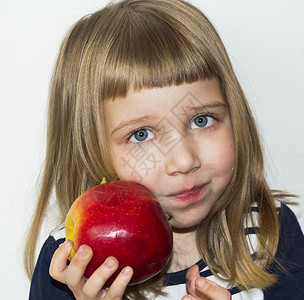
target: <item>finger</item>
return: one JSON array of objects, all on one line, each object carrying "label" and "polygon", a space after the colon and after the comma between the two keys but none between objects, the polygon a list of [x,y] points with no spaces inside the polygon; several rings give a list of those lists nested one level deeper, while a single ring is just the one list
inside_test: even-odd
[{"label": "finger", "polygon": [[107,281],[113,274],[117,269],[119,265],[118,260],[114,257],[110,257],[106,259],[106,260],[90,277],[86,282],[84,286],[83,287],[83,293],[86,297],[91,298],[96,298],[98,294],[100,294],[101,291]]},{"label": "finger", "polygon": [[187,290],[189,294],[196,295],[197,293],[195,286],[195,284],[194,284],[198,278],[200,278],[199,268],[198,265],[192,265],[188,270],[186,276],[186,284]]},{"label": "finger", "polygon": [[184,296],[181,300],[197,300],[197,298],[192,296],[193,295],[188,295]]},{"label": "finger", "polygon": [[66,271],[68,267],[67,264],[67,260],[70,254],[73,245],[72,241],[68,240],[67,240],[62,244],[60,245],[54,253],[51,262],[50,266],[49,271],[50,276],[56,280],[62,283],[66,283],[65,281]]},{"label": "finger", "polygon": [[133,275],[133,269],[130,267],[125,267],[119,274],[114,281],[110,287],[107,293],[107,295],[109,298],[110,299],[122,299],[123,296],[127,286],[131,279]]},{"label": "finger", "polygon": [[231,296],[230,292],[226,289],[207,279],[202,277],[199,277],[195,282],[195,286],[197,291],[202,295],[206,297],[211,300],[219,300],[217,299],[224,300],[230,300]]},{"label": "finger", "polygon": [[86,245],[82,245],[78,250],[75,255],[71,261],[69,266],[66,271],[66,277],[65,279],[67,284],[74,294],[77,299],[77,295],[82,295],[82,289],[84,285],[86,280],[84,276],[84,274],[85,270],[93,255],[93,251],[90,247]]},{"label": "finger", "polygon": [[200,276],[199,268],[196,264],[188,269],[186,276],[187,289],[188,293],[192,295],[193,299],[204,299],[216,300],[220,299],[222,300],[231,299],[231,295],[229,291],[209,280]]}]

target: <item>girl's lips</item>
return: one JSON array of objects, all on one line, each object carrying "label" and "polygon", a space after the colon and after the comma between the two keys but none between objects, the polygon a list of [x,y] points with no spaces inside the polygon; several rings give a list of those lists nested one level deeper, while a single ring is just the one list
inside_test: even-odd
[{"label": "girl's lips", "polygon": [[189,202],[193,201],[199,198],[205,189],[206,185],[207,184],[204,184],[193,188],[190,190],[182,191],[175,194],[173,194],[167,195],[172,199],[182,201]]}]

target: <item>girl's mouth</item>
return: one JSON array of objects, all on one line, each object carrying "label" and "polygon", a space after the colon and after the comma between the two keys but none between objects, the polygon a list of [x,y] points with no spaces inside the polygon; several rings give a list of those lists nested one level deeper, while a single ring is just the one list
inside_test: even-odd
[{"label": "girl's mouth", "polygon": [[180,191],[176,193],[168,195],[168,197],[172,199],[173,200],[188,202],[191,202],[196,200],[199,199],[205,190],[206,184],[201,184],[203,185],[196,186],[190,189],[191,190],[186,190]]}]

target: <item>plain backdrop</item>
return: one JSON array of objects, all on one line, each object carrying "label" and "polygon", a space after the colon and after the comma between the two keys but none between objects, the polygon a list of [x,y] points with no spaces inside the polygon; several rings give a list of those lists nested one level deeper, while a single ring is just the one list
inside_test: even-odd
[{"label": "plain backdrop", "polygon": [[[0,91],[1,99],[0,115],[1,133],[1,215],[0,220],[1,248],[0,289],[1,299],[28,299],[29,282],[23,270],[22,260],[23,242],[35,204],[39,183],[38,179],[44,159],[46,128],[46,109],[49,82],[57,51],[64,34],[71,25],[82,16],[104,6],[108,1],[82,0],[12,0],[2,0],[0,6],[1,53],[0,57],[1,87]],[[192,2],[204,11],[218,30],[226,46],[237,74],[250,102],[261,133],[265,150],[267,173],[272,188],[288,190],[299,195],[299,205],[291,207],[299,218],[302,228],[304,228],[304,207],[303,203],[304,189],[303,173],[304,161],[304,126],[303,117],[304,57],[304,0],[254,0],[232,0],[228,1],[212,0],[193,0]],[[56,214],[50,212],[40,236],[39,248],[56,222]]]}]

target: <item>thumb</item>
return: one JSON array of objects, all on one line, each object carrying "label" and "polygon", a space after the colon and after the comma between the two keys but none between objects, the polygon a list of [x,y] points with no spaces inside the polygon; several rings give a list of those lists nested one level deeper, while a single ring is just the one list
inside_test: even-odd
[{"label": "thumb", "polygon": [[199,269],[198,265],[192,265],[188,270],[186,276],[186,282],[187,292],[190,294],[195,295],[196,293],[196,288],[195,283],[200,277]]},{"label": "thumb", "polygon": [[198,278],[195,282],[195,286],[197,293],[211,300],[219,300],[217,299],[226,300],[231,300],[231,294],[228,290],[205,278],[201,277],[202,278]]}]

